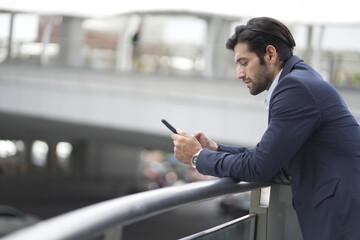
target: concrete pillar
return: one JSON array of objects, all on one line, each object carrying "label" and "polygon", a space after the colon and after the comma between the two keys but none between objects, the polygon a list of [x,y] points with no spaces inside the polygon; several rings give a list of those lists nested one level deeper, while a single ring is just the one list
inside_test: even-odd
[{"label": "concrete pillar", "polygon": [[129,15],[125,16],[122,22],[121,30],[119,34],[117,45],[116,54],[116,65],[115,67],[117,71],[129,71],[133,70],[133,53],[134,47],[132,43],[132,38],[134,34],[136,29],[141,25],[143,17],[142,15]]},{"label": "concrete pillar", "polygon": [[224,20],[217,16],[213,16],[213,17],[207,20],[208,25],[206,39],[204,49],[204,56],[205,66],[203,76],[208,77],[219,77],[226,75],[227,69],[232,60],[231,55],[232,52],[226,49],[225,45],[227,40],[231,33],[230,32],[231,21]]},{"label": "concrete pillar", "polygon": [[76,17],[64,16],[60,27],[59,38],[60,52],[58,58],[58,62],[61,64],[73,67],[78,67],[83,65],[82,57],[82,52],[84,40],[84,33],[82,25],[83,18]]},{"label": "concrete pillar", "polygon": [[55,21],[59,18],[55,16],[50,16],[46,18],[45,17],[46,21],[43,33],[41,37],[42,45],[42,49],[40,59],[40,65],[42,66],[46,66],[48,63],[47,48],[48,44],[50,41],[51,35]]},{"label": "concrete pillar", "polygon": [[15,14],[14,13],[10,13],[10,22],[9,31],[8,42],[7,55],[6,60],[9,61],[12,57],[12,51],[13,35],[14,22],[14,18]]},{"label": "concrete pillar", "polygon": [[129,41],[129,29],[131,18],[131,16],[127,16],[124,21],[124,25],[123,29],[119,35],[117,44],[116,55],[116,63],[115,67],[117,71],[130,71],[132,68],[132,52],[131,45]]},{"label": "concrete pillar", "polygon": [[[316,39],[316,44],[312,54],[312,60],[313,58],[312,66],[313,68],[321,73],[324,68],[327,67],[326,63],[322,62],[321,58],[322,54],[323,40],[325,28],[323,25],[319,25],[321,26],[317,26],[318,33]],[[324,80],[328,80],[328,77],[327,79]]]},{"label": "concrete pillar", "polygon": [[59,166],[59,162],[58,161],[56,149],[57,145],[57,142],[48,142],[48,147],[49,147],[47,156],[46,167],[48,173],[54,173],[58,170]]},{"label": "concrete pillar", "polygon": [[72,170],[72,174],[76,176],[80,176],[85,174],[85,168],[86,160],[88,157],[88,145],[86,141],[79,141],[75,142],[71,142],[71,143],[73,147],[70,159],[70,169]]},{"label": "concrete pillar", "polygon": [[31,172],[32,168],[32,163],[31,159],[32,155],[32,147],[33,141],[31,140],[22,140],[24,145],[24,149],[20,156],[21,160],[22,162],[23,160],[23,166],[21,170],[21,171],[23,174],[27,174]]},{"label": "concrete pillar", "polygon": [[307,30],[307,40],[305,52],[304,57],[303,56],[304,61],[311,65],[312,63],[312,55],[313,49],[312,45],[313,37],[313,25],[308,25]]}]

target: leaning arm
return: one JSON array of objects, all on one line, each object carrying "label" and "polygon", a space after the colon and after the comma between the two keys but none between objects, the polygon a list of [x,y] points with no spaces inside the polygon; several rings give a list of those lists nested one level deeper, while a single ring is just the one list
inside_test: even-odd
[{"label": "leaning arm", "polygon": [[[308,90],[300,83],[292,80],[293,84],[289,83],[280,91],[278,95],[272,99],[271,110],[272,115],[267,129],[262,138],[255,148],[236,153],[232,151],[217,151],[203,150],[200,154],[197,163],[197,168],[200,173],[220,177],[231,177],[237,180],[248,181],[270,181],[282,168],[286,167],[288,163],[309,137],[320,122],[321,117],[314,98]],[[233,148],[224,147],[223,149],[231,150]]]}]

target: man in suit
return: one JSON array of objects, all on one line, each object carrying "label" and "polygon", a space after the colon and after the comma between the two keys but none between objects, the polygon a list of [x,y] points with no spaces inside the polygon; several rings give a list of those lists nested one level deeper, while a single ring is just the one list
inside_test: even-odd
[{"label": "man in suit", "polygon": [[200,173],[220,177],[230,177],[240,181],[270,181],[280,174],[291,182],[294,205],[299,221],[304,240],[360,240],[360,230],[358,224],[360,220],[360,129],[357,122],[349,111],[343,100],[334,87],[322,79],[320,75],[297,56],[293,56],[294,40],[287,27],[275,19],[263,17],[251,19],[246,25],[238,26],[226,44],[227,48],[234,51],[237,68],[237,78],[243,81],[253,96],[267,90],[266,104],[269,112],[268,127],[258,144],[253,148],[235,147],[218,144],[201,132],[191,134],[179,130],[177,134],[172,135],[175,157],[185,164],[192,164]]}]

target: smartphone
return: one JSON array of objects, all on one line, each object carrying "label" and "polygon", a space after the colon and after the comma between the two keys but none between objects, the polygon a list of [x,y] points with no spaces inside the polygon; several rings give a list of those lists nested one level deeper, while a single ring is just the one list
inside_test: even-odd
[{"label": "smartphone", "polygon": [[175,128],[168,122],[164,119],[162,119],[161,122],[169,129],[174,133],[177,134],[177,132]]}]

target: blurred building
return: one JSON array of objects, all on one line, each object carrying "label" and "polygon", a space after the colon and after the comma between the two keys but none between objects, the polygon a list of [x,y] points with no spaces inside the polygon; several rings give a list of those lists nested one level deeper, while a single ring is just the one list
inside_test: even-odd
[{"label": "blurred building", "polygon": [[[84,67],[99,70],[130,71],[138,71],[148,73],[170,74],[224,78],[234,78],[231,53],[225,50],[224,43],[233,30],[234,26],[247,20],[240,17],[220,16],[202,13],[182,12],[163,12],[159,11],[128,14],[104,18],[87,18],[72,16],[47,16],[28,13],[0,13],[0,23],[2,27],[0,34],[0,61],[12,60],[37,62],[42,65],[49,65],[62,64],[77,67]],[[323,74],[324,78],[337,86],[346,87],[358,87],[360,83],[359,74],[360,48],[357,43],[360,39],[360,26],[347,24],[309,25],[298,23],[288,23],[297,41],[296,54],[303,58]],[[134,51],[133,38],[135,34],[140,37],[136,45],[137,60],[134,64]],[[352,36],[350,41],[348,36]]]}]

